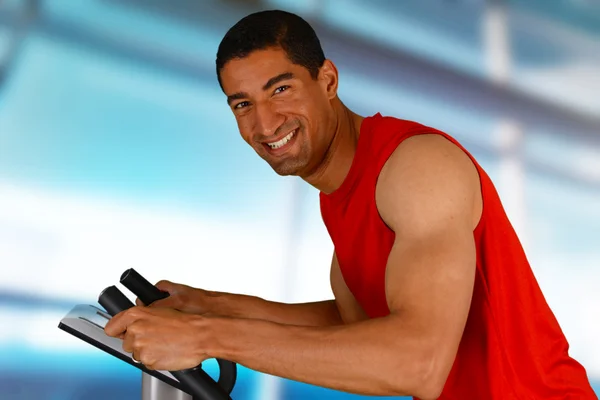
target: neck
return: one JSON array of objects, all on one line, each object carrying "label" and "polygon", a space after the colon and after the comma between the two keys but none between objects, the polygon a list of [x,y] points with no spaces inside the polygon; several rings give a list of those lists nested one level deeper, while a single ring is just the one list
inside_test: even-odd
[{"label": "neck", "polygon": [[337,98],[333,105],[335,117],[334,124],[330,129],[334,131],[332,139],[323,160],[313,173],[302,178],[308,183],[323,193],[330,194],[339,188],[348,174],[353,161],[356,150],[361,125],[364,117],[357,115],[348,108]]}]

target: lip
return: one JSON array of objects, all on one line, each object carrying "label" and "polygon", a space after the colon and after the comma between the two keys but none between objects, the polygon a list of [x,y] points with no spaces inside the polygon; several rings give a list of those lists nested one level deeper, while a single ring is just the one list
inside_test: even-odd
[{"label": "lip", "polygon": [[299,130],[297,129],[299,128],[296,128],[289,130],[285,133],[284,133],[273,139],[266,141],[261,142],[266,145],[271,144],[269,143],[274,143],[282,139],[287,136],[290,132]]},{"label": "lip", "polygon": [[[277,139],[268,141],[269,142],[263,142],[263,145],[269,154],[277,156],[282,154],[288,151],[292,147],[296,140],[300,132],[299,127],[293,130],[288,132]],[[284,145],[276,149],[271,148],[267,143],[273,143],[283,138],[293,131],[295,131],[295,133],[291,139]]]}]

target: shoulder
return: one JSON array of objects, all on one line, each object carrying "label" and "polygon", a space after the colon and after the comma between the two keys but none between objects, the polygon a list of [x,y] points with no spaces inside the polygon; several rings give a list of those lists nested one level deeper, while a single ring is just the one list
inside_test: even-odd
[{"label": "shoulder", "polygon": [[440,134],[419,134],[405,139],[394,151],[384,165],[380,173],[376,189],[376,200],[378,209],[383,219],[392,229],[408,225],[427,229],[432,223],[449,218],[473,222],[477,209],[480,193],[480,184],[478,171],[473,162],[462,149]]},{"label": "shoulder", "polygon": [[433,171],[445,174],[461,174],[468,173],[477,174],[475,166],[467,154],[458,146],[440,134],[430,133],[422,133],[410,137],[402,141],[393,152],[387,161],[381,173],[383,176],[397,174],[401,171],[411,172],[406,167],[419,168],[426,171]]}]

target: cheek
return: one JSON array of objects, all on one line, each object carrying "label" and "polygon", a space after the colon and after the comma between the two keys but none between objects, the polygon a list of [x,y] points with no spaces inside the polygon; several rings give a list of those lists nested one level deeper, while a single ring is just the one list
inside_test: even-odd
[{"label": "cheek", "polygon": [[247,121],[243,118],[238,118],[236,119],[239,132],[244,141],[250,144],[250,143],[252,136],[252,132],[250,126]]},{"label": "cheek", "polygon": [[307,128],[309,132],[310,140],[314,145],[318,145],[318,144],[321,139],[321,133],[324,129],[323,124],[325,121],[322,114],[323,110],[313,106],[308,106],[305,111],[307,120],[306,123],[308,124]]}]

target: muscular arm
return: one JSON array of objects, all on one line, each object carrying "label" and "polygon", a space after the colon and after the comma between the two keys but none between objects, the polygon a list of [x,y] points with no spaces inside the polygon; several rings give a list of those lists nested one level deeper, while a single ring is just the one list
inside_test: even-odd
[{"label": "muscular arm", "polygon": [[455,358],[470,306],[475,270],[475,251],[473,230],[479,217],[479,183],[475,168],[465,154],[442,138],[428,136],[409,139],[396,150],[380,175],[376,197],[378,208],[383,219],[397,234],[388,262],[386,277],[386,293],[391,314],[383,318],[364,320],[341,326],[315,327],[286,326],[262,321],[219,320],[200,322],[211,330],[214,340],[210,355],[232,360],[256,370],[325,387],[367,395],[410,395],[427,399],[439,396]]},{"label": "muscular arm", "polygon": [[323,326],[338,325],[343,323],[338,310],[335,300],[328,300],[316,302],[292,304],[270,301],[258,297],[235,294],[223,293],[217,293],[210,311],[210,315],[238,318],[262,320],[287,325],[310,326]]},{"label": "muscular arm", "polygon": [[239,318],[264,320],[286,325],[311,326],[330,326],[353,322],[367,318],[347,287],[343,279],[335,253],[332,258],[330,278],[332,290],[336,299],[317,302],[295,304],[291,304],[269,301],[258,297],[234,294],[210,292],[209,310],[210,314]]},{"label": "muscular arm", "polygon": [[[120,335],[125,331],[127,348],[137,353],[143,363],[151,368],[171,370],[189,368],[206,359],[216,357],[230,360],[255,370],[316,385],[359,394],[396,396],[407,395],[425,399],[434,399],[439,397],[454,361],[469,311],[474,279],[476,258],[473,234],[481,209],[478,175],[473,165],[464,153],[441,137],[426,135],[405,140],[389,159],[379,177],[376,193],[378,211],[385,222],[395,233],[395,239],[386,268],[385,285],[390,314],[382,318],[364,319],[358,310],[351,307],[343,286],[335,286],[336,297],[340,303],[341,318],[350,322],[342,325],[296,326],[256,319],[243,319],[187,315],[166,309],[135,308],[114,317],[105,328],[109,335]],[[332,267],[332,282],[339,277],[336,269]],[[174,338],[164,347],[164,336]]]}]

